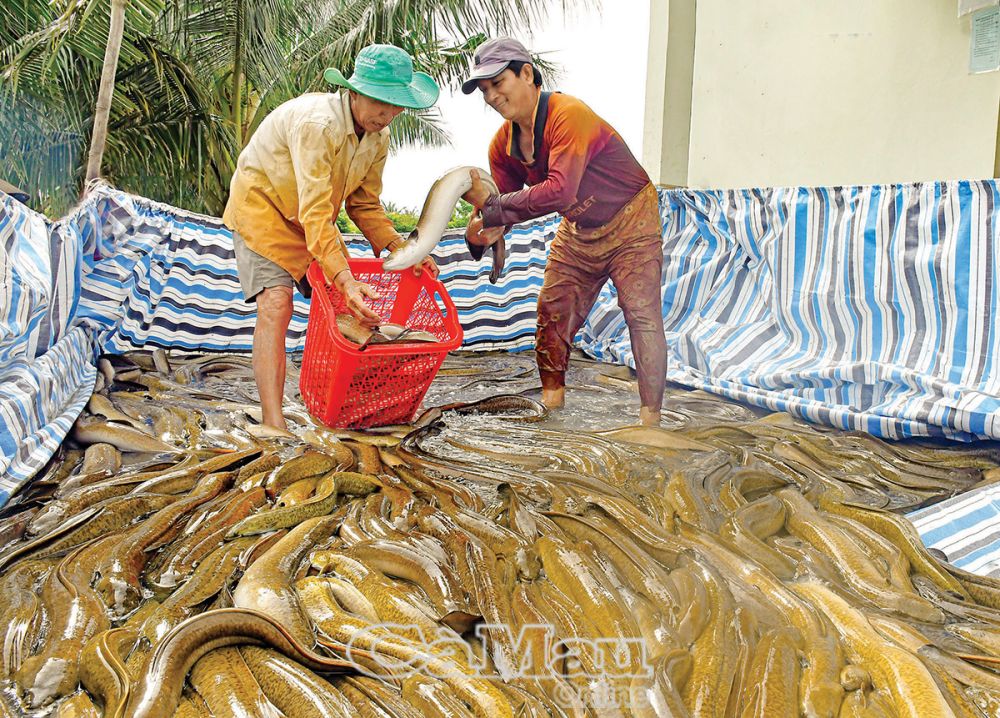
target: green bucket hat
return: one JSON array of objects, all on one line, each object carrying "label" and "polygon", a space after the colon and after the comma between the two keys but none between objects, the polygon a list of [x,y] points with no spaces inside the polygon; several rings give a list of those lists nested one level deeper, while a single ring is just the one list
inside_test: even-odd
[{"label": "green bucket hat", "polygon": [[414,72],[412,59],[407,52],[393,45],[375,44],[362,49],[356,59],[354,72],[348,80],[340,71],[334,68],[326,69],[323,76],[326,81],[333,85],[346,87],[368,97],[394,105],[414,109],[425,109],[431,107],[438,99],[439,89],[435,81],[426,73]]}]

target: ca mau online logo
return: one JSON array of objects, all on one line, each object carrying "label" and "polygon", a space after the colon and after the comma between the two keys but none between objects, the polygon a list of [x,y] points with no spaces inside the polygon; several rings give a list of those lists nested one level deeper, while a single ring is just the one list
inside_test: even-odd
[{"label": "ca mau online logo", "polygon": [[478,656],[469,643],[453,632],[442,629],[435,635],[415,625],[391,624],[375,624],[356,632],[345,646],[345,657],[362,672],[375,675],[369,667],[383,670],[398,679],[419,675],[443,679],[465,676],[514,678],[547,679],[559,674],[570,679],[629,680],[653,676],[643,638],[603,638],[565,637],[556,639],[556,631],[552,625],[536,624],[521,626],[516,638],[508,625],[477,624],[474,635],[485,644],[496,643],[502,636],[511,647],[510,665],[503,665],[505,658],[497,652],[492,656],[496,673],[485,664],[485,657]]}]

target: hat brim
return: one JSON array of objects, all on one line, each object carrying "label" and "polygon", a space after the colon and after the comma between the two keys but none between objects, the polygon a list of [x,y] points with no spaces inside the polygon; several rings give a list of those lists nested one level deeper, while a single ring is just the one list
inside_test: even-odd
[{"label": "hat brim", "polygon": [[484,65],[475,70],[469,78],[462,83],[462,92],[468,95],[476,90],[480,80],[493,78],[508,68],[513,60],[506,61]]},{"label": "hat brim", "polygon": [[434,105],[438,98],[440,90],[434,80],[427,73],[415,72],[409,85],[392,85],[368,83],[353,76],[349,80],[336,68],[328,68],[323,75],[325,81],[332,85],[346,87],[368,97],[397,106],[413,109],[426,109]]}]

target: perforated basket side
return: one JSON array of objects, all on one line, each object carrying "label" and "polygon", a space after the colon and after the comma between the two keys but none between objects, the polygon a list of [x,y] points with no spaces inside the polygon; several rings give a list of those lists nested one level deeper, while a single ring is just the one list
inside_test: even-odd
[{"label": "perforated basket side", "polygon": [[[364,350],[344,338],[336,327],[336,314],[348,312],[342,294],[326,282],[319,265],[310,266],[308,277],[314,289],[300,380],[300,390],[311,414],[328,426],[361,428],[410,421],[448,351],[461,343],[462,333],[454,306],[440,282],[425,275],[417,277],[411,272],[381,272],[381,260],[353,259],[349,261],[354,276],[373,287],[380,297],[367,302],[383,320],[430,332],[440,339],[438,343],[406,343],[370,346]],[[439,300],[449,314],[443,315]]]},{"label": "perforated basket side", "polygon": [[339,350],[334,340],[334,331],[331,325],[335,315],[321,271],[318,284],[313,285],[314,290],[309,312],[305,345],[299,381],[300,392],[308,411],[323,423],[342,402],[348,386],[347,382],[338,382],[337,377],[348,371],[353,372],[354,358]]}]

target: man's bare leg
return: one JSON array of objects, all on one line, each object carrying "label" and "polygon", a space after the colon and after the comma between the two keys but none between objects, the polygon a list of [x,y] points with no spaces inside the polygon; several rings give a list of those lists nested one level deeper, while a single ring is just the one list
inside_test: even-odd
[{"label": "man's bare leg", "polygon": [[661,409],[658,407],[653,407],[641,406],[640,411],[640,424],[647,426],[659,426],[661,421]]},{"label": "man's bare leg", "polygon": [[292,287],[278,286],[264,289],[256,298],[258,316],[253,337],[252,364],[261,404],[263,424],[283,430],[288,430],[282,411],[283,394],[286,372],[285,339],[292,313]]},{"label": "man's bare leg", "polygon": [[565,401],[565,387],[559,387],[550,389],[543,388],[541,400],[544,405],[549,409],[554,409],[563,408]]}]

